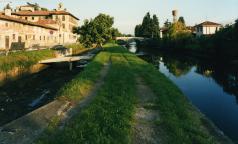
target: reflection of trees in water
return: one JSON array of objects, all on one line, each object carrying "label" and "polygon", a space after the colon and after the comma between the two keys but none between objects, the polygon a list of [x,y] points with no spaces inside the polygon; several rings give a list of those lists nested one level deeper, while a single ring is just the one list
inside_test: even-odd
[{"label": "reflection of trees in water", "polygon": [[179,77],[186,74],[190,71],[194,64],[191,63],[191,62],[183,60],[184,59],[177,59],[167,56],[162,55],[156,56],[151,55],[149,56],[144,56],[143,59],[151,63],[157,67],[159,70],[161,58],[163,58],[164,65],[168,68],[169,72],[176,76],[177,77]]},{"label": "reflection of trees in water", "polygon": [[183,56],[168,55],[164,55],[162,56],[163,58],[163,62],[165,66],[166,66],[170,73],[172,73],[174,76],[179,77],[183,75],[185,75],[190,72],[192,68],[195,64],[194,61],[190,60],[187,58]]},{"label": "reflection of trees in water", "polygon": [[177,77],[181,77],[179,76],[186,75],[189,71],[190,73],[190,71],[193,66],[193,64],[189,62],[181,60],[176,59],[172,59],[168,58],[165,57],[164,59],[164,63],[167,68],[168,68],[169,72],[176,76]]},{"label": "reflection of trees in water", "polygon": [[193,66],[196,66],[197,68],[195,72],[202,75],[206,77],[211,77],[216,83],[222,87],[224,91],[231,95],[235,95],[237,99],[237,104],[238,102],[238,68],[237,68],[226,63],[220,61],[216,59],[204,60],[186,57],[179,56],[159,55],[157,56],[144,56],[143,59],[151,63],[157,67],[158,68],[159,68],[161,59],[163,56],[163,61],[165,66],[166,66],[170,73],[172,73],[174,76],[179,77],[183,75],[186,75],[190,71]]},{"label": "reflection of trees in water", "polygon": [[201,62],[201,63],[197,65],[197,73],[204,75],[209,71],[209,77],[212,77],[215,81],[218,84],[222,87],[224,91],[231,95],[235,95],[237,99],[237,104],[238,102],[238,70],[236,67],[238,66],[231,65],[224,63],[216,61],[214,63],[212,62],[208,64],[209,63]]}]

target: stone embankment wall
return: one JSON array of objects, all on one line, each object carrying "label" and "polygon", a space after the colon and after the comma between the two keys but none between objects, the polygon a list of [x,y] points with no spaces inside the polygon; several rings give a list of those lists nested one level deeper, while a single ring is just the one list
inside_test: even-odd
[{"label": "stone embankment wall", "polygon": [[8,81],[15,80],[25,75],[30,74],[36,73],[48,67],[47,65],[40,64],[36,64],[28,68],[16,67],[13,69],[9,71],[5,72],[1,71],[3,72],[0,71],[0,85],[1,85]]}]

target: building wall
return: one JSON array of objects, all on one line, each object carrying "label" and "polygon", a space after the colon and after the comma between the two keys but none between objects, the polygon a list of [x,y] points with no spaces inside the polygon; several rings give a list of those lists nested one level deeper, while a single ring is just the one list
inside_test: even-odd
[{"label": "building wall", "polygon": [[57,37],[58,44],[73,43],[75,43],[77,40],[77,35],[72,33],[73,27],[77,27],[78,25],[78,20],[73,17],[70,15],[52,15],[52,17],[42,16],[26,16],[18,17],[32,22],[36,22],[40,20],[48,18],[49,19],[51,19],[57,22],[57,24],[48,24],[48,25],[53,27],[59,29],[58,34],[58,39]]},{"label": "building wall", "polygon": [[204,35],[208,35],[215,34],[217,30],[218,31],[219,31],[221,27],[219,26],[198,26],[200,27],[196,27],[196,35],[199,36]]},{"label": "building wall", "polygon": [[34,46],[34,45],[38,45],[42,47],[52,46],[56,44],[57,44],[57,31],[45,28],[34,26],[27,25],[19,23],[2,20],[0,20],[0,49],[6,49],[5,44],[7,36],[9,39],[9,48],[11,48],[14,44],[15,43],[25,43],[25,48],[30,48]]}]

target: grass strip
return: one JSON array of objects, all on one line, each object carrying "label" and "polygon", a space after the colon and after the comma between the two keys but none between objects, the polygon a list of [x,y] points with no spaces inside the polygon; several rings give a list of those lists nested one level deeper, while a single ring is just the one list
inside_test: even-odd
[{"label": "grass strip", "polygon": [[166,139],[167,143],[176,144],[211,144],[218,143],[217,138],[211,135],[208,129],[204,126],[203,121],[203,117],[200,112],[197,111],[183,94],[179,88],[174,84],[165,76],[157,70],[154,66],[135,56],[134,54],[126,53],[125,56],[126,58],[133,67],[135,72],[140,75],[154,92],[156,94],[157,98],[156,102],[157,108],[160,113],[161,119],[157,124],[162,128],[166,135]]},{"label": "grass strip", "polygon": [[94,48],[85,48],[82,44],[78,43],[73,43],[75,44],[69,44],[64,46],[67,48],[72,48],[72,55],[77,55],[88,51]]},{"label": "grass strip", "polygon": [[[78,115],[61,131],[57,131],[57,128],[53,131],[49,131],[36,143],[41,144],[48,144],[46,143],[54,144],[77,143],[93,143],[91,144],[100,143],[106,144],[113,143],[130,143],[131,123],[133,113],[135,98],[135,77],[130,68],[129,64],[123,56],[121,52],[126,50],[114,48],[108,48],[106,53],[107,57],[111,56],[112,63],[110,69],[102,87],[98,92],[97,95],[90,105],[85,109]],[[77,83],[72,83],[71,87],[77,86]],[[73,90],[66,94],[74,93]],[[99,57],[103,54],[99,54],[98,58]],[[83,75],[79,75],[80,78]]]},{"label": "grass strip", "polygon": [[13,53],[7,56],[0,56],[0,72],[7,72],[15,68],[16,67],[24,68],[28,68],[33,65],[38,63],[40,60],[49,58],[54,57],[54,52],[50,50],[42,50],[38,51],[24,51]]},{"label": "grass strip", "polygon": [[83,98],[83,96],[87,94],[92,88],[100,75],[100,71],[101,71],[104,65],[104,64],[108,63],[110,55],[109,53],[105,52],[101,52],[94,58],[92,62],[89,63],[87,67],[74,78],[71,82],[67,83],[64,87],[60,89],[59,93],[56,95],[61,96],[63,96],[69,99],[74,100],[79,100]]}]

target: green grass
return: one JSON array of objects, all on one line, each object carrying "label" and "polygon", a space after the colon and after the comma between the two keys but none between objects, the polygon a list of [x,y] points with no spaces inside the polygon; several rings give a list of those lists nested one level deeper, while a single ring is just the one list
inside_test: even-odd
[{"label": "green grass", "polygon": [[[131,125],[135,100],[135,77],[133,72],[131,71],[130,66],[127,61],[122,54],[120,49],[111,48],[107,51],[101,53],[97,56],[95,61],[100,59],[103,55],[107,55],[107,59],[111,56],[112,63],[107,75],[105,79],[105,82],[95,98],[89,106],[85,109],[78,115],[65,127],[63,131],[51,130],[46,133],[37,143],[42,144],[51,144],[80,143],[93,143],[91,144],[100,143],[106,144],[113,143],[130,143]],[[73,82],[67,86],[68,90],[63,90],[63,93],[70,96],[72,94],[74,98],[77,90],[79,97],[80,95],[80,91],[73,88],[78,87],[76,82]],[[87,72],[91,71],[87,77],[91,77],[90,73],[96,76],[94,70],[92,70],[94,64],[88,66],[85,74],[80,74],[76,80],[79,80],[79,85],[86,83],[82,77],[86,77]]]},{"label": "green grass", "polygon": [[11,70],[16,67],[27,68],[28,68],[33,65],[39,62],[37,61],[41,61],[40,60],[49,58],[54,57],[54,55],[53,51],[49,50],[42,50],[40,51],[30,51],[28,52],[24,51],[20,52],[12,53],[7,56],[0,56],[0,72],[7,72]]},{"label": "green grass", "polygon": [[125,48],[111,44],[107,44],[105,47],[105,51],[100,53],[90,65],[69,84],[63,89],[62,89],[60,94],[75,100],[82,98],[81,94],[83,90],[82,89],[90,90],[99,76],[99,72],[102,68],[104,63],[111,57],[112,63],[103,85],[92,102],[79,114],[75,116],[63,130],[60,130],[56,127],[48,129],[36,143],[39,144],[58,144],[73,143],[106,144],[113,143],[124,144],[131,143],[132,135],[132,124],[136,99],[136,76],[142,77],[146,83],[153,91],[157,97],[156,105],[152,106],[148,106],[145,108],[158,110],[160,114],[161,119],[154,122],[164,131],[166,136],[165,138],[168,144],[209,144],[218,143],[216,138],[210,134],[203,124],[201,115],[188,101],[179,89],[166,77],[155,69],[153,65],[149,64],[141,59],[130,53]]},{"label": "green grass", "polygon": [[69,44],[64,46],[67,48],[72,48],[73,55],[77,55],[81,53],[85,52],[92,49],[93,48],[86,48],[82,45],[79,43],[75,43],[73,44]]},{"label": "green grass", "polygon": [[64,96],[72,100],[78,100],[82,98],[84,97],[82,96],[89,92],[94,85],[96,81],[100,75],[100,73],[99,73],[105,64],[108,62],[109,58],[109,54],[105,52],[101,52],[100,54],[96,56],[92,62],[88,64],[88,66],[81,72],[69,83],[64,86],[59,92],[58,95],[60,96]]},{"label": "green grass", "polygon": [[161,119],[158,124],[163,130],[167,136],[166,142],[173,144],[211,144],[218,143],[216,138],[210,134],[208,129],[203,125],[202,120],[203,116],[189,103],[187,99],[178,88],[175,84],[174,84],[165,76],[156,70],[154,66],[146,62],[132,54],[125,54],[125,56],[128,60],[134,67],[134,71],[138,73],[145,81],[157,96],[156,104],[158,105],[157,109],[158,109],[160,113]]}]

